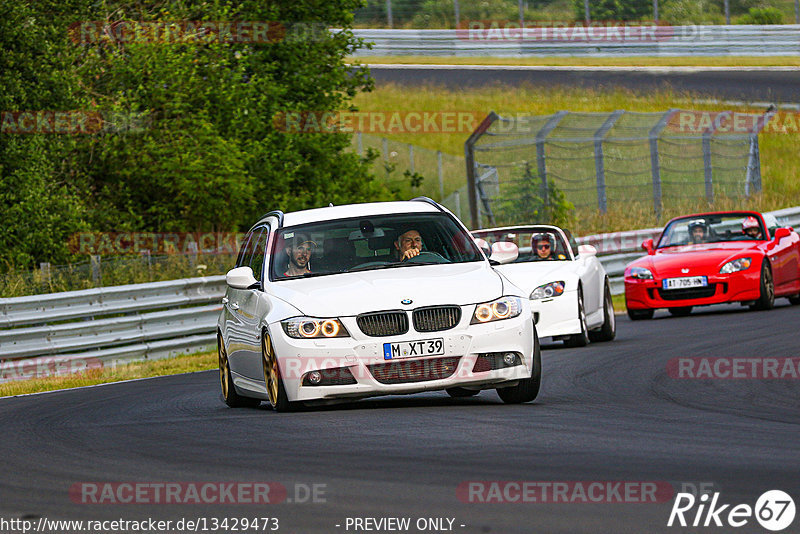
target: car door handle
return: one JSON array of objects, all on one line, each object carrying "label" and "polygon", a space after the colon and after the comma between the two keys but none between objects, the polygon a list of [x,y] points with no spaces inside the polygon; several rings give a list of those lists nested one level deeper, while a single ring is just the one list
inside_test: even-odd
[{"label": "car door handle", "polygon": [[231,303],[229,307],[230,307],[230,309],[234,310],[234,311],[239,309],[239,305],[236,303]]},{"label": "car door handle", "polygon": [[227,297],[222,297],[222,301],[221,299],[222,304],[228,304],[229,300]]}]

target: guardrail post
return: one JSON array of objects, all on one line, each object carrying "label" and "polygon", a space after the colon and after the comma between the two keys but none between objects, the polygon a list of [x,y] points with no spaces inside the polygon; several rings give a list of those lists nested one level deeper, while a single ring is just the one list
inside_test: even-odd
[{"label": "guardrail post", "polygon": [[597,187],[598,207],[601,213],[605,214],[607,211],[607,203],[602,142],[604,137],[624,112],[624,110],[617,110],[610,115],[599,129],[595,132],[594,139],[594,149]]},{"label": "guardrail post", "polygon": [[706,200],[710,203],[713,203],[714,199],[713,189],[712,166],[710,143],[711,131],[705,131],[702,136],[702,146],[704,169],[704,176]]},{"label": "guardrail post", "polygon": [[671,109],[662,116],[654,127],[650,131],[649,136],[651,163],[651,172],[653,188],[653,195],[654,213],[657,221],[660,221],[662,206],[662,193],[658,147],[658,137],[670,118],[676,110]]},{"label": "guardrail post", "polygon": [[442,152],[437,150],[437,171],[439,184],[440,194],[440,198],[444,200],[444,192],[443,173]]},{"label": "guardrail post", "polygon": [[410,166],[409,169],[412,174],[415,172],[414,157],[414,152],[413,145],[409,143],[408,146]]},{"label": "guardrail post", "polygon": [[91,273],[92,281],[95,286],[102,286],[102,281],[101,258],[99,255],[91,255],[90,257]]},{"label": "guardrail post", "polygon": [[358,154],[359,156],[363,156],[363,145],[362,132],[360,131],[358,132],[357,133],[357,148]]},{"label": "guardrail post", "polygon": [[51,281],[51,271],[49,262],[40,262],[40,272],[43,285],[50,285]]}]

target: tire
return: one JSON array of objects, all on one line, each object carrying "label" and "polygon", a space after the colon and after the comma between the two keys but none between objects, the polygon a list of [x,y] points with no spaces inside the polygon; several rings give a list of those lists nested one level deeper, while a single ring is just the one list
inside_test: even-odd
[{"label": "tire", "polygon": [[285,412],[292,411],[297,408],[299,403],[295,403],[289,402],[286,393],[281,376],[274,348],[269,335],[265,332],[262,336],[262,365],[267,392],[268,400],[272,408],[278,412]]},{"label": "tire", "polygon": [[762,263],[760,282],[760,297],[754,304],[750,306],[750,310],[768,310],[773,308],[774,304],[774,283],[770,269],[765,258]]},{"label": "tire", "polygon": [[237,393],[233,383],[226,350],[222,341],[221,336],[218,336],[218,354],[220,379],[222,398],[226,405],[232,408],[249,407],[258,407],[262,401],[259,399],[241,396]]},{"label": "tire", "polygon": [[591,331],[589,333],[589,339],[593,342],[599,342],[610,341],[614,339],[616,334],[616,322],[610,289],[606,280],[604,292],[604,322],[599,330]]},{"label": "tire", "polygon": [[653,318],[654,314],[654,309],[633,309],[627,308],[627,314],[630,319],[634,321],[639,320],[648,320]]},{"label": "tire", "polygon": [[572,348],[579,347],[583,347],[587,345],[589,341],[588,329],[587,328],[586,317],[583,299],[582,289],[578,288],[578,316],[581,326],[581,332],[577,334],[571,335],[566,339],[564,341],[564,346]]},{"label": "tire", "polygon": [[800,294],[794,296],[788,297],[789,302],[793,305],[797,305],[800,304]]},{"label": "tire", "polygon": [[464,398],[471,397],[476,395],[481,391],[477,390],[472,390],[459,387],[455,387],[451,388],[447,388],[446,391],[450,397],[457,398]]},{"label": "tire", "polygon": [[673,316],[678,317],[684,317],[690,315],[693,308],[692,306],[688,306],[684,307],[676,307],[668,308],[669,313]]},{"label": "tire", "polygon": [[542,369],[541,362],[541,356],[538,335],[534,332],[534,349],[532,370],[530,378],[523,379],[515,386],[504,388],[497,388],[496,390],[501,400],[507,404],[518,404],[533,401],[538,395],[540,389]]}]

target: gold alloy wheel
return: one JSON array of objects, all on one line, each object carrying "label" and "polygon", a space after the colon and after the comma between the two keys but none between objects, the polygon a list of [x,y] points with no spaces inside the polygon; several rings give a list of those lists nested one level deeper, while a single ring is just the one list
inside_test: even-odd
[{"label": "gold alloy wheel", "polygon": [[278,404],[279,386],[279,371],[274,349],[269,335],[265,333],[262,343],[262,364],[269,402],[274,406]]},{"label": "gold alloy wheel", "polygon": [[219,370],[222,394],[225,399],[228,399],[229,372],[227,355],[225,349],[224,344],[220,338],[219,343],[218,357],[219,355]]}]

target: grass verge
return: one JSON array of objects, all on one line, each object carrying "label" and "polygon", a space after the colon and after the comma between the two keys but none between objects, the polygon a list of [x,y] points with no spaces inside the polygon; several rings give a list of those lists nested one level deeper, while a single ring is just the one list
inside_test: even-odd
[{"label": "grass verge", "polygon": [[349,62],[357,62],[367,64],[414,64],[437,65],[447,64],[456,65],[487,65],[560,66],[641,66],[677,67],[686,66],[745,67],[790,66],[800,66],[800,56],[734,56],[712,57],[704,56],[678,57],[563,57],[514,57],[510,58],[492,57],[454,57],[450,56],[438,57],[416,56],[359,56],[349,58]]},{"label": "grass verge", "polygon": [[185,373],[206,370],[217,369],[217,352],[210,352],[190,355],[181,355],[173,358],[132,363],[109,368],[93,369],[83,373],[10,382],[0,384],[0,397],[11,396],[64,389],[143,378]]}]

